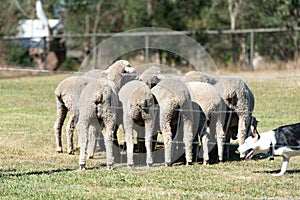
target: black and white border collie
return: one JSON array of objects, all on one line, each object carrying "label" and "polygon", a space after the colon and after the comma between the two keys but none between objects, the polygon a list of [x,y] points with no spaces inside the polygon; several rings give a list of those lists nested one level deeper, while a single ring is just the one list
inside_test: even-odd
[{"label": "black and white border collie", "polygon": [[275,176],[279,176],[283,175],[286,171],[287,166],[290,158],[294,156],[300,156],[300,123],[282,126],[276,129],[260,134],[254,129],[253,134],[246,139],[244,144],[239,147],[238,150],[240,153],[244,153],[249,150],[251,151],[246,155],[245,159],[250,159],[254,155],[258,153],[268,153],[268,151],[271,155],[278,155],[283,157],[283,161],[280,173]]}]

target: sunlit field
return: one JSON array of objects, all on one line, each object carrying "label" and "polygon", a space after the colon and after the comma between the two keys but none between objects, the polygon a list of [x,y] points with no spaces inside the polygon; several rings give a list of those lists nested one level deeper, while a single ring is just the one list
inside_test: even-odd
[{"label": "sunlit field", "polygon": [[[63,132],[64,153],[60,154],[56,153],[55,142],[53,127],[56,115],[56,105],[53,91],[59,82],[72,74],[37,74],[23,77],[17,73],[8,78],[1,77],[0,82],[0,193],[1,199],[129,199],[267,199],[300,199],[300,157],[292,157],[285,176],[273,178],[272,174],[278,173],[281,167],[282,157],[275,157],[275,161],[270,161],[266,156],[260,155],[249,161],[240,161],[236,159],[236,141],[232,141],[233,145],[231,153],[232,159],[226,162],[203,166],[199,163],[195,163],[191,166],[186,166],[181,163],[175,163],[170,167],[166,167],[161,163],[156,163],[151,169],[140,165],[128,170],[125,164],[117,164],[115,170],[107,170],[105,166],[105,153],[97,152],[95,159],[87,160],[87,171],[78,171],[78,162],[79,154],[77,142],[75,142],[76,151],[74,155],[67,155],[66,148],[65,128]],[[259,121],[258,131],[263,132],[282,125],[300,122],[300,72],[282,72],[254,73],[256,72],[237,74],[245,80],[251,88],[255,96],[255,109],[253,114]],[[75,133],[75,141],[77,141],[77,133]]]}]

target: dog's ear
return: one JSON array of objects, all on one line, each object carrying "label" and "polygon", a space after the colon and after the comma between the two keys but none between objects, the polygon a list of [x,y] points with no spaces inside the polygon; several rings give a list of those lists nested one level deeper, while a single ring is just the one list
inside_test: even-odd
[{"label": "dog's ear", "polygon": [[254,129],[252,133],[252,137],[255,138],[258,134],[256,129]]},{"label": "dog's ear", "polygon": [[260,139],[260,135],[257,131],[257,129],[254,129],[252,134],[252,138],[257,138],[258,141]]}]

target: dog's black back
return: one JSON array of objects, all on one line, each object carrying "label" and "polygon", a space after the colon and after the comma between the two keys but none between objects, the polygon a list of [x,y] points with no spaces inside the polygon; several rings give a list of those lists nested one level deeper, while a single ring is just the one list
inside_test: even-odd
[{"label": "dog's black back", "polygon": [[281,147],[288,147],[294,150],[300,150],[300,123],[295,123],[297,124],[285,125],[273,130],[275,132],[275,136],[276,142],[275,149],[277,149]]}]

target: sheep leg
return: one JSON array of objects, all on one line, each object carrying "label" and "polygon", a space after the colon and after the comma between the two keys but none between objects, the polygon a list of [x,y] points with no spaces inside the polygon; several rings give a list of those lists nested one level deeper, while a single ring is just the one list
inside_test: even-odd
[{"label": "sheep leg", "polygon": [[193,114],[190,108],[184,108],[183,115],[183,126],[184,132],[183,139],[185,147],[186,164],[188,165],[192,163],[193,155],[192,150],[193,152],[193,139],[194,137],[192,129],[193,127]]},{"label": "sheep leg", "polygon": [[165,153],[165,164],[166,166],[170,166],[171,164],[171,157],[172,141],[172,136],[171,127],[170,129],[169,124],[166,124],[162,130],[163,134],[164,143]]},{"label": "sheep leg", "polygon": [[202,136],[201,140],[202,142],[203,158],[203,165],[208,165],[209,163],[209,149],[208,147],[209,143],[209,139],[208,135],[209,133],[209,129],[208,127],[206,133]]},{"label": "sheep leg", "polygon": [[56,141],[56,146],[57,144],[56,150],[58,153],[62,153],[63,152],[62,147],[62,127],[67,114],[68,110],[58,99],[56,99],[57,105],[57,113],[56,120],[54,126],[55,135]]},{"label": "sheep leg", "polygon": [[86,163],[86,159],[85,154],[88,143],[88,136],[89,126],[88,124],[83,122],[79,122],[77,127],[79,138],[80,136],[80,149],[79,164],[80,170],[85,170]]},{"label": "sheep leg", "polygon": [[71,114],[68,122],[66,128],[66,133],[67,139],[68,149],[67,151],[69,155],[74,154],[73,136],[75,125],[75,118],[74,114]]},{"label": "sheep leg", "polygon": [[133,128],[132,120],[128,120],[130,119],[128,115],[124,115],[124,123],[125,139],[127,147],[127,163],[128,167],[132,167],[134,165],[133,156],[134,143]]},{"label": "sheep leg", "polygon": [[97,143],[96,139],[98,134],[98,130],[100,129],[100,125],[98,125],[97,123],[92,125],[89,128],[89,140],[88,144],[87,149],[88,158],[91,159],[94,157],[94,153],[96,148],[96,141]]},{"label": "sheep leg", "polygon": [[[239,116],[238,129],[238,134],[237,134],[239,146],[242,146],[240,145],[244,144],[246,136],[246,118],[241,116]],[[241,159],[244,159],[245,155],[245,153],[241,153],[240,156]]]},{"label": "sheep leg", "polygon": [[146,160],[147,166],[151,166],[153,164],[152,149],[152,142],[153,128],[153,124],[151,119],[147,119],[149,120],[145,120],[145,138],[146,154],[147,155]]},{"label": "sheep leg", "polygon": [[112,123],[106,123],[105,126],[106,131],[105,138],[106,155],[107,159],[107,168],[112,170],[114,161],[113,152],[113,148],[114,132],[114,124]]},{"label": "sheep leg", "polygon": [[121,160],[121,149],[119,144],[117,135],[119,126],[116,124],[115,124],[113,136],[114,137],[113,140],[113,153],[115,160],[114,162],[120,162]]},{"label": "sheep leg", "polygon": [[172,111],[173,109],[167,106],[161,106],[160,119],[160,126],[163,137],[164,143],[165,162],[166,167],[171,165],[171,160],[172,142],[172,132],[170,122],[171,119],[169,119],[172,115]]},{"label": "sheep leg", "polygon": [[222,124],[221,120],[218,119],[218,120],[216,124],[217,140],[218,153],[219,161],[221,161],[221,163],[224,159],[223,157],[224,153],[224,149],[225,135]]}]

